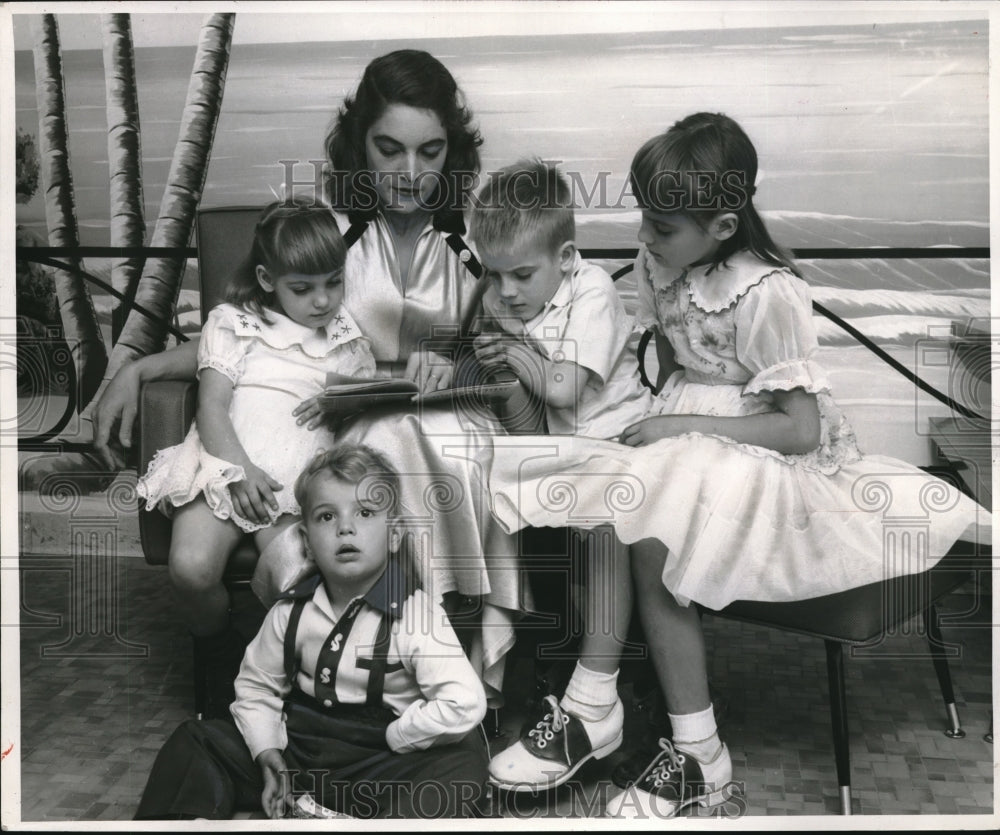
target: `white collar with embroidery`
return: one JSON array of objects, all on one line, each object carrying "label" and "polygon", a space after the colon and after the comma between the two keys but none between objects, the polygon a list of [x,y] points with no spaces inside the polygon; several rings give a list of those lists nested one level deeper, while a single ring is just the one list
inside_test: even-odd
[{"label": "white collar with embroidery", "polygon": [[362,336],[362,332],[346,308],[342,305],[337,313],[324,329],[315,329],[296,323],[285,315],[272,310],[266,312],[272,324],[265,324],[258,316],[231,305],[225,305],[231,318],[236,335],[258,338],[272,347],[283,350],[298,344],[310,356],[322,357],[335,347],[349,342]]},{"label": "white collar with embroidery", "polygon": [[[671,282],[686,278],[690,299],[697,307],[706,312],[719,312],[731,306],[749,290],[774,273],[783,272],[785,268],[766,263],[748,252],[742,251],[729,257],[724,263],[714,268],[710,265],[694,267],[667,280]],[[669,274],[649,259],[662,275]]]}]

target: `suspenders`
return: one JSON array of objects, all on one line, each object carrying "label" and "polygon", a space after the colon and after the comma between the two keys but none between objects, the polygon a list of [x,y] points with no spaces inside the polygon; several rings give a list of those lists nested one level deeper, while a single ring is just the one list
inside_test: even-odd
[{"label": "suspenders", "polygon": [[477,280],[474,294],[461,323],[458,337],[460,341],[467,338],[484,294],[488,286],[487,282],[483,280],[484,270],[462,237],[455,232],[447,236],[446,241],[450,247],[458,256],[467,269]]},{"label": "suspenders", "polygon": [[[349,609],[344,613],[328,636],[320,654],[315,685],[315,700],[329,708],[339,704],[335,690],[336,676],[350,632],[363,605],[363,600],[359,598],[354,601]],[[376,636],[373,657],[369,659],[358,658],[356,662],[357,668],[370,670],[365,705],[372,707],[381,707],[386,673],[401,668],[401,663],[387,664],[391,635],[388,615],[382,614]],[[295,646],[299,622],[305,605],[310,598],[300,597],[294,600],[284,638],[284,668],[289,681],[293,682],[299,666],[296,659]]]},{"label": "suspenders", "polygon": [[354,220],[351,224],[347,231],[342,237],[348,250],[358,240],[367,228],[368,224],[368,220]]}]

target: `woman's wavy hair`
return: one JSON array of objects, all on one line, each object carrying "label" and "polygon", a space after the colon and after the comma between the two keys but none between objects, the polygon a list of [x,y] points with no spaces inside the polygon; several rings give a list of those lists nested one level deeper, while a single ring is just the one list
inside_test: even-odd
[{"label": "woman's wavy hair", "polygon": [[800,276],[789,255],[774,242],[753,204],[758,166],[757,153],[748,136],[734,120],[724,114],[700,112],[678,121],[666,132],[650,139],[635,153],[630,169],[631,186],[640,208],[662,213],[684,212],[704,228],[720,212],[734,212],[738,218],[738,227],[734,235],[723,241],[715,256],[714,266],[724,263],[734,253],[746,249],[766,263],[785,268]]},{"label": "woman's wavy hair", "polygon": [[330,168],[327,173],[329,199],[337,210],[370,209],[372,191],[368,183],[361,197],[354,178],[369,171],[365,145],[366,133],[392,103],[435,112],[445,129],[447,137],[447,153],[442,173],[446,194],[434,193],[429,202],[433,205],[461,211],[480,168],[479,148],[483,140],[454,78],[442,63],[425,51],[406,49],[392,52],[374,59],[366,68],[355,95],[345,99],[325,140],[325,149]]},{"label": "woman's wavy hair", "polygon": [[342,270],[346,261],[347,249],[334,216],[329,207],[311,200],[290,199],[272,203],[265,208],[256,224],[250,252],[233,273],[225,295],[227,301],[256,315],[266,324],[271,324],[266,311],[275,309],[274,294],[264,289],[257,280],[256,266],[263,266],[272,278],[293,273],[316,275]]}]

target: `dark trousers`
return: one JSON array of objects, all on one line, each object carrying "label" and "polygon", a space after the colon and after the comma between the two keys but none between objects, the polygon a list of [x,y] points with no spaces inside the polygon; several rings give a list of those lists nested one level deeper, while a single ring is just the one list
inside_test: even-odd
[{"label": "dark trousers", "polygon": [[[361,818],[386,817],[477,817],[486,806],[487,750],[481,732],[477,728],[459,742],[412,753],[395,754],[385,744],[383,721],[338,717],[339,735],[303,733],[302,722],[316,718],[288,702],[289,746],[284,755],[292,775],[293,793],[309,792],[323,806]],[[226,720],[189,720],[180,725],[158,753],[134,819],[231,818],[235,810],[260,810],[263,781],[260,767],[255,763],[238,728]]]}]

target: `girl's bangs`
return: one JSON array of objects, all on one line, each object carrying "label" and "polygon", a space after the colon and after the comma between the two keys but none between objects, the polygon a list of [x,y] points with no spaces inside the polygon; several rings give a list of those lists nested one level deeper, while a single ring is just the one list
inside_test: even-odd
[{"label": "girl's bangs", "polygon": [[328,219],[320,220],[314,217],[290,218],[276,232],[273,250],[275,263],[272,268],[281,273],[296,273],[312,275],[333,271],[343,267],[346,257],[346,248],[333,215],[326,212]]},{"label": "girl's bangs", "polygon": [[664,213],[680,211],[693,211],[697,205],[696,182],[689,174],[692,169],[689,160],[683,159],[661,140],[660,136],[649,142],[636,153],[630,171],[630,177],[633,193],[640,209]]}]

